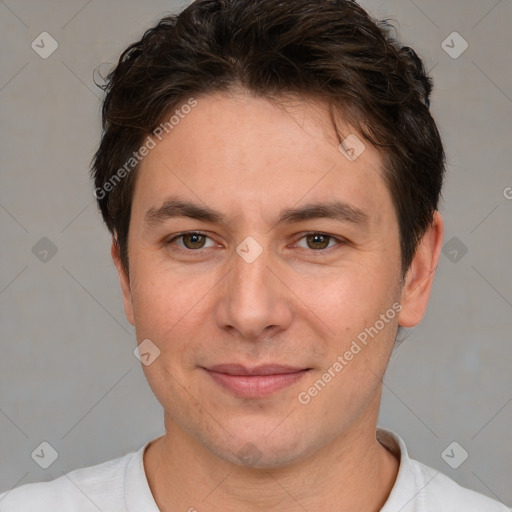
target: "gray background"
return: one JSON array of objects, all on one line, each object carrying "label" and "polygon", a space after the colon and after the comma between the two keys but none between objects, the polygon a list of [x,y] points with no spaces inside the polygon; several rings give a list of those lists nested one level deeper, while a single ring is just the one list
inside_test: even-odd
[{"label": "gray background", "polygon": [[[81,0],[53,1],[6,0],[0,4],[2,54],[0,81],[2,187],[0,194],[1,255],[0,284],[1,337],[0,382],[0,491],[30,482],[51,480],[75,468],[95,464],[137,449],[146,441],[163,433],[162,411],[145,380],[138,360],[134,357],[135,339],[132,327],[125,321],[117,277],[109,253],[109,238],[95,206],[87,169],[100,138],[100,90],[93,85],[92,71],[101,62],[115,63],[120,52],[167,11],[177,11],[182,4],[174,1]],[[361,2],[374,16],[396,19],[401,39],[418,50],[434,77],[433,111],[445,142],[448,158],[448,172],[442,209],[446,223],[445,247],[426,318],[395,351],[385,379],[380,425],[397,431],[406,440],[411,456],[444,472],[463,485],[512,505],[512,402],[512,285],[510,271],[512,240],[512,184],[510,139],[512,124],[511,34],[512,4],[511,0],[418,0],[368,1]],[[39,467],[30,455],[43,440],[51,443],[59,457],[47,470]],[[44,60],[30,46],[42,31],[48,31],[60,46]],[[470,454],[458,469],[452,469],[440,455],[455,440]],[[456,60],[443,49],[442,42],[456,30],[470,45]],[[456,52],[462,43],[452,36],[445,42]],[[58,250],[53,256],[49,245],[47,237]],[[457,446],[453,453],[456,460],[463,452]]]}]

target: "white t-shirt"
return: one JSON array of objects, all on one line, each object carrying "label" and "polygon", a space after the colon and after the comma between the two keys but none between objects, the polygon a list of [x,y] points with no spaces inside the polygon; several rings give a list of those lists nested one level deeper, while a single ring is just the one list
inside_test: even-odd
[{"label": "white t-shirt", "polygon": [[[50,482],[26,484],[0,494],[0,512],[99,512],[160,512],[155,502],[146,477],[143,462],[143,453],[150,440],[136,452],[96,465],[72,471]],[[379,427],[377,431],[377,440],[400,457],[400,466],[396,481],[387,501],[380,512],[511,512],[508,507],[483,495],[460,486],[444,474],[419,462],[409,458],[404,441],[395,433]],[[200,503],[192,504],[197,510],[201,509]]]}]

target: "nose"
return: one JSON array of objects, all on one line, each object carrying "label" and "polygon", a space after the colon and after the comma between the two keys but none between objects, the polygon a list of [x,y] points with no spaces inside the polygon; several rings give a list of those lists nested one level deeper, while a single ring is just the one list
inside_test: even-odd
[{"label": "nose", "polygon": [[273,265],[268,249],[263,249],[262,253],[253,261],[244,258],[236,252],[233,256],[230,270],[227,274],[219,291],[219,296],[216,309],[216,320],[219,328],[230,331],[241,339],[252,341],[257,341],[275,334],[288,328],[293,318],[293,294],[287,286],[284,278],[277,265]]}]

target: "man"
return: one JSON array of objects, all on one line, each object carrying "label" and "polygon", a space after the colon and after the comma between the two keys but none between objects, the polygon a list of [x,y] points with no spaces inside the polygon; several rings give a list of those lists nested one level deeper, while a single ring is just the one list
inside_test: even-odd
[{"label": "man", "polygon": [[507,511],[504,505],[460,486],[442,474],[409,458],[401,437],[377,426],[383,378],[400,327],[417,326],[425,313],[442,244],[443,222],[437,208],[444,172],[444,151],[428,107],[432,84],[417,54],[393,41],[385,24],[374,22],[354,1],[298,0],[290,4],[276,0],[197,0],[177,16],[167,17],[126,50],[108,79],[103,109],[104,137],[92,163],[96,199],[113,238],[112,255],[119,274],[126,316],[135,327],[145,376],[164,409],[166,435],[148,442],[137,452],[88,468],[81,468],[51,482],[25,485],[0,496],[1,511],[269,511],[390,512]]}]

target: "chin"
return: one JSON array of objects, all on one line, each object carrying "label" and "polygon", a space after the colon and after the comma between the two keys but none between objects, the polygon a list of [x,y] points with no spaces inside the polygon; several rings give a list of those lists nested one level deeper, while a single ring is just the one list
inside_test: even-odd
[{"label": "chin", "polygon": [[310,452],[314,452],[315,442],[305,438],[300,429],[284,428],[280,431],[276,427],[283,418],[268,422],[264,424],[256,425],[243,429],[226,428],[229,432],[235,435],[224,437],[216,442],[204,439],[206,445],[209,450],[228,462],[243,467],[258,469],[268,469],[284,467],[306,458]]}]

